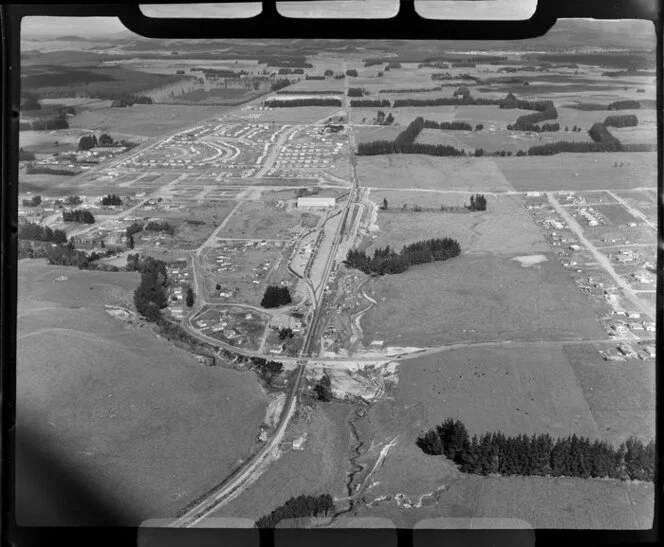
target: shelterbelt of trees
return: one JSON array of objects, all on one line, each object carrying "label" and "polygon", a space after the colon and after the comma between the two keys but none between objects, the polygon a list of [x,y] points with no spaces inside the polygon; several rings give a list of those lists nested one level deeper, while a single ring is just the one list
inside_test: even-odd
[{"label": "shelterbelt of trees", "polygon": [[367,274],[375,275],[396,274],[404,272],[412,265],[445,260],[460,255],[461,247],[456,240],[449,238],[425,240],[404,246],[398,254],[388,246],[375,250],[373,257],[367,256],[363,250],[350,250],[344,263],[348,266],[359,270]]},{"label": "shelterbelt of trees", "polygon": [[350,102],[351,107],[390,107],[390,101],[387,99],[352,99]]},{"label": "shelterbelt of trees", "polygon": [[359,143],[358,148],[357,155],[377,155],[399,153],[405,153],[422,154],[442,156],[461,156],[466,155],[465,151],[457,149],[449,145],[438,145],[418,143],[413,142],[425,126],[424,118],[418,117],[402,132],[392,141],[375,141]]},{"label": "shelterbelt of trees", "polygon": [[627,115],[617,115],[609,116],[603,121],[604,126],[609,127],[615,127],[619,128],[626,127],[634,127],[638,125],[638,120],[637,116],[633,114]]},{"label": "shelterbelt of trees", "polygon": [[322,97],[320,98],[312,98],[290,99],[283,100],[277,99],[269,99],[264,101],[264,105],[270,107],[290,107],[313,106],[342,106],[342,101],[338,98],[332,98]]},{"label": "shelterbelt of trees", "polygon": [[653,481],[655,470],[655,446],[652,440],[646,445],[634,437],[621,444],[617,449],[605,442],[575,435],[554,439],[549,434],[508,436],[499,432],[470,437],[463,423],[450,417],[440,425],[433,428],[419,437],[415,443],[426,453],[432,455],[443,455],[458,464],[462,472],[476,474],[559,476],[590,478],[614,478],[624,480],[634,480]]},{"label": "shelterbelt of trees", "polygon": [[268,515],[262,517],[256,521],[255,528],[274,528],[281,520],[290,519],[312,517],[333,513],[335,509],[334,500],[330,494],[322,494],[318,496],[301,495],[295,498],[291,498],[281,506],[277,508]]}]

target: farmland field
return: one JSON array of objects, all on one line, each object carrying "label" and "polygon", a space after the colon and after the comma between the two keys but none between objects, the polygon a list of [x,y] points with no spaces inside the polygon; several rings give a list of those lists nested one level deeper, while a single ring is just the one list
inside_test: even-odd
[{"label": "farmland field", "polygon": [[270,468],[268,473],[262,476],[231,504],[220,509],[214,516],[241,517],[255,519],[267,514],[290,498],[301,494],[310,495],[318,495],[326,492],[339,497],[347,494],[344,488],[346,478],[344,469],[350,442],[350,434],[348,430],[347,421],[352,409],[350,405],[340,403],[316,404],[312,409],[305,409],[294,425],[291,443],[299,434],[308,433],[302,451],[288,448]]},{"label": "farmland field", "polygon": [[[648,187],[653,188],[656,183],[657,158],[656,153],[644,152],[632,153],[609,153],[561,154],[554,156],[509,158],[495,158],[495,164],[500,172],[517,191],[570,190],[624,189]],[[615,162],[622,162],[624,167],[614,167]]]},{"label": "farmland field", "polygon": [[426,530],[472,528],[501,528],[514,529],[522,526],[543,529],[605,529],[645,530],[652,527],[654,515],[653,507],[654,489],[651,483],[624,483],[614,480],[587,480],[571,478],[513,477],[487,477],[470,476],[459,478],[445,483],[446,489],[438,503],[432,506],[413,509],[399,509],[394,501],[380,503],[378,507],[360,509],[358,516],[363,517],[371,516],[388,518],[398,527],[415,528],[413,538],[427,544],[433,540]]},{"label": "farmland field", "polygon": [[[401,274],[374,279],[367,284],[368,292],[380,304],[363,316],[362,325],[367,340],[385,340],[389,345],[428,347],[449,343],[469,341],[516,340],[545,340],[589,338],[606,338],[585,296],[578,291],[569,276],[552,253],[548,251],[545,262],[526,268],[505,256],[494,256],[481,253],[468,253],[444,262],[416,266]],[[492,280],[487,284],[487,275]]]},{"label": "farmland field", "polygon": [[225,227],[218,234],[220,238],[277,238],[284,239],[290,237],[295,232],[303,214],[297,211],[287,211],[275,207],[265,202],[248,202],[243,203]]},{"label": "farmland field", "polygon": [[[105,313],[103,304],[129,305],[132,290],[138,283],[138,274],[83,271],[72,268],[48,266],[36,261],[22,261],[19,266],[17,365],[18,433],[31,431],[43,445],[54,446],[66,464],[103,491],[112,492],[119,505],[131,508],[134,526],[147,517],[165,517],[225,477],[241,459],[249,455],[267,402],[252,374],[221,368],[203,368],[189,353],[171,346],[147,329],[138,329]],[[22,521],[19,507],[19,523],[45,526],[51,509],[36,523]],[[227,420],[218,421],[218,407],[223,406]],[[231,408],[241,419],[229,419]]]},{"label": "farmland field", "polygon": [[[449,205],[460,205],[468,202],[469,194],[440,194],[420,192],[419,202],[428,200],[429,206],[434,208],[434,212],[418,212],[399,209],[401,201],[397,198],[405,192],[391,191],[377,191],[370,194],[371,200],[380,205],[384,196],[389,195],[388,202],[394,204],[386,211],[379,211],[377,222],[380,228],[368,251],[388,245],[397,251],[405,244],[437,237],[450,237],[459,241],[463,252],[487,252],[509,255],[516,253],[529,254],[548,252],[549,248],[540,231],[527,213],[512,196],[487,197],[487,212],[447,212],[437,211],[440,202]],[[412,208],[413,204],[411,200],[405,201]]]},{"label": "farmland field", "polygon": [[208,106],[200,105],[194,106],[172,105],[148,105],[138,104],[131,107],[121,108],[108,108],[85,111],[71,119],[70,124],[72,128],[92,129],[99,132],[110,132],[113,136],[117,133],[150,137],[164,136],[169,133],[214,117],[223,115],[230,107],[222,106]]},{"label": "farmland field", "polygon": [[[514,187],[497,167],[494,159],[484,158],[476,159],[440,157],[411,154],[395,154],[384,156],[361,156],[357,158],[357,168],[360,185],[379,188],[411,188],[492,192],[513,191]],[[517,162],[525,158],[513,158]]]}]

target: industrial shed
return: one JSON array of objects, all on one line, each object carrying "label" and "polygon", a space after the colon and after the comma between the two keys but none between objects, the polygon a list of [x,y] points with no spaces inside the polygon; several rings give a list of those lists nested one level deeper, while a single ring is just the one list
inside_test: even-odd
[{"label": "industrial shed", "polygon": [[332,208],[335,206],[335,197],[299,197],[297,203],[297,207],[300,208],[312,207],[323,208],[329,207]]}]

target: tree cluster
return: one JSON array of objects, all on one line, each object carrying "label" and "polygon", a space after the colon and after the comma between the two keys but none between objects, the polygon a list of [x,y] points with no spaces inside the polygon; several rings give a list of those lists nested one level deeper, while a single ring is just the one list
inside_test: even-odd
[{"label": "tree cluster", "polygon": [[627,115],[608,116],[603,123],[605,127],[615,127],[619,128],[624,127],[634,127],[638,125],[638,119],[636,115],[631,114]]},{"label": "tree cluster", "polygon": [[280,340],[284,340],[289,339],[294,337],[294,333],[292,329],[290,328],[280,328],[278,332],[278,336]]},{"label": "tree cluster", "polygon": [[521,100],[511,93],[509,93],[505,98],[500,100],[499,103],[500,108],[509,109],[515,109],[532,110],[540,112],[544,112],[553,108],[555,108],[552,101],[548,100],[535,101]]},{"label": "tree cluster", "polygon": [[301,495],[295,498],[290,499],[269,514],[258,519],[255,524],[255,528],[275,528],[278,523],[282,520],[325,515],[335,510],[334,501],[331,495],[327,494],[322,494],[318,496],[309,496]]},{"label": "tree cluster", "polygon": [[573,435],[554,440],[549,434],[506,436],[500,432],[470,437],[463,423],[449,418],[440,425],[433,428],[418,438],[417,445],[427,454],[446,456],[459,465],[462,472],[486,475],[493,473],[504,475],[517,475],[562,476],[588,478],[611,478],[650,481],[654,480],[655,464],[655,445],[652,441],[645,445],[633,436],[616,449],[606,442]]},{"label": "tree cluster", "polygon": [[330,402],[333,398],[331,386],[331,380],[330,376],[326,373],[324,373],[320,380],[315,384],[314,389],[317,399],[326,402]]},{"label": "tree cluster", "polygon": [[129,255],[127,262],[127,271],[139,271],[141,274],[141,280],[139,286],[134,292],[134,303],[137,311],[149,321],[156,321],[161,315],[161,309],[166,308],[168,303],[166,289],[168,281],[166,263],[149,256],[141,259],[138,255]]},{"label": "tree cluster", "polygon": [[463,130],[472,131],[472,126],[466,122],[457,121],[451,122],[438,122],[430,120],[424,120],[424,128],[429,128],[445,130]]},{"label": "tree cluster", "polygon": [[101,146],[112,146],[116,144],[114,140],[110,134],[104,133],[100,136],[98,143]]},{"label": "tree cluster", "polygon": [[143,224],[138,222],[133,222],[130,226],[126,228],[126,237],[129,238],[135,234],[142,231],[144,228]]},{"label": "tree cluster", "polygon": [[18,160],[21,161],[31,161],[35,160],[36,157],[34,153],[27,151],[25,151],[22,147],[19,149],[19,153]]},{"label": "tree cluster", "polygon": [[40,195],[36,195],[29,199],[23,199],[21,204],[25,207],[36,207],[42,204],[42,199]]},{"label": "tree cluster", "polygon": [[79,196],[75,195],[70,195],[72,196],[68,196],[65,200],[65,204],[72,206],[78,205],[82,203],[82,199]]},{"label": "tree cluster", "polygon": [[412,265],[445,260],[460,254],[461,248],[458,242],[450,238],[437,238],[418,242],[404,246],[398,254],[389,247],[375,249],[373,257],[368,257],[364,251],[357,249],[350,249],[344,263],[348,266],[359,270],[367,274],[374,275],[396,274],[404,272]]},{"label": "tree cluster", "polygon": [[588,131],[589,135],[595,143],[605,144],[609,145],[620,146],[620,141],[609,132],[605,125],[600,122],[596,122]]},{"label": "tree cluster", "polygon": [[81,209],[81,210],[62,211],[62,218],[64,222],[72,222],[89,224],[93,224],[96,220],[90,211]]},{"label": "tree cluster", "polygon": [[54,230],[47,226],[42,226],[36,223],[27,222],[19,225],[18,232],[18,240],[25,240],[51,242],[58,244],[67,244],[67,237],[66,232],[60,229],[56,229]]},{"label": "tree cluster", "polygon": [[466,86],[460,86],[454,91],[453,96],[453,97],[457,97],[468,98],[471,96],[469,88]]},{"label": "tree cluster", "polygon": [[[120,96],[114,99],[110,107],[130,107],[136,104],[154,104],[151,98],[146,96],[142,96],[124,93],[123,92]],[[109,95],[99,93],[98,95]],[[111,98],[105,96],[100,98]],[[115,92],[113,95],[117,95]]]},{"label": "tree cluster", "polygon": [[353,77],[358,77],[358,73],[356,69],[349,69],[345,71],[346,76]]},{"label": "tree cluster", "polygon": [[480,194],[476,194],[471,196],[470,200],[470,204],[465,207],[471,211],[485,211],[487,206],[487,201],[484,195]]},{"label": "tree cluster", "polygon": [[387,99],[352,99],[350,102],[351,107],[390,107],[390,101]]},{"label": "tree cluster", "polygon": [[277,91],[290,85],[292,83],[287,79],[279,79],[271,84],[271,90],[273,91]]},{"label": "tree cluster", "polygon": [[640,102],[636,100],[623,100],[621,101],[616,101],[608,105],[608,110],[615,110],[636,109],[640,109]]},{"label": "tree cluster", "polygon": [[98,145],[98,141],[96,135],[85,135],[80,138],[78,145],[78,150],[85,151],[92,149]]},{"label": "tree cluster", "polygon": [[397,69],[402,67],[401,63],[397,61],[391,61],[386,65],[385,70],[393,69]]},{"label": "tree cluster", "polygon": [[194,291],[191,287],[187,287],[186,295],[185,300],[186,305],[190,308],[194,305],[195,299]]},{"label": "tree cluster", "polygon": [[304,74],[304,70],[301,68],[281,68],[277,71],[279,75],[298,74]]},{"label": "tree cluster", "polygon": [[272,285],[268,286],[261,302],[261,306],[265,308],[273,308],[289,304],[292,302],[291,296],[288,287],[283,287]]},{"label": "tree cluster", "polygon": [[506,125],[508,130],[514,130],[534,132],[555,132],[560,131],[560,127],[559,123],[537,125],[532,123],[518,122],[513,125],[511,124]]},{"label": "tree cluster", "polygon": [[466,96],[458,97],[442,97],[427,99],[417,99],[413,98],[395,99],[392,106],[394,107],[413,106],[431,106],[454,105],[497,105],[499,100],[500,99],[479,98],[475,98],[470,95]]},{"label": "tree cluster", "polygon": [[283,364],[280,362],[269,360],[269,361],[263,358],[257,357],[251,357],[250,361],[260,377],[264,382],[268,384],[283,371]]},{"label": "tree cluster", "polygon": [[396,94],[401,93],[412,93],[427,92],[439,90],[438,86],[433,88],[426,88],[394,89],[382,89],[377,92],[380,93],[392,93]]},{"label": "tree cluster", "polygon": [[379,110],[374,121],[376,125],[390,125],[394,122],[394,118],[391,112],[386,116],[382,110]]},{"label": "tree cluster", "polygon": [[60,114],[57,116],[40,118],[30,121],[21,121],[19,124],[19,131],[33,131],[56,130],[69,128],[69,123],[64,114]]},{"label": "tree cluster", "polygon": [[[533,146],[528,149],[527,154],[529,156],[554,155],[560,153],[582,153],[605,152],[615,152],[624,151],[625,147],[621,144],[592,142],[580,142],[558,141],[541,145]],[[525,154],[518,153],[515,155],[520,156]]]},{"label": "tree cluster", "polygon": [[73,170],[67,169],[59,169],[45,165],[28,164],[26,167],[26,174],[49,174],[53,175],[74,176],[78,174],[78,172]]},{"label": "tree cluster", "polygon": [[175,232],[175,228],[167,221],[150,221],[142,228],[147,231],[163,231],[172,236]]},{"label": "tree cluster", "polygon": [[419,143],[414,142],[416,138],[424,127],[424,121],[422,117],[418,117],[410,123],[408,127],[396,137],[394,141],[375,141],[360,143],[358,145],[357,155],[377,155],[398,153],[415,154],[424,154],[438,156],[461,156],[465,155],[465,151],[457,149],[448,145],[439,145]]},{"label": "tree cluster", "polygon": [[309,74],[305,75],[305,80],[317,80],[321,81],[326,79],[326,77],[325,76],[315,75],[307,75]]},{"label": "tree cluster", "polygon": [[276,99],[270,99],[265,101],[264,105],[271,107],[290,107],[313,106],[342,106],[342,101],[338,98],[326,98],[322,97],[320,98],[313,98],[291,99],[284,100]]},{"label": "tree cluster", "polygon": [[122,205],[122,200],[119,195],[115,194],[109,194],[107,195],[102,197],[101,202],[102,206],[117,206]]},{"label": "tree cluster", "polygon": [[350,97],[362,97],[364,94],[364,90],[361,88],[349,88],[347,92],[347,96]]}]

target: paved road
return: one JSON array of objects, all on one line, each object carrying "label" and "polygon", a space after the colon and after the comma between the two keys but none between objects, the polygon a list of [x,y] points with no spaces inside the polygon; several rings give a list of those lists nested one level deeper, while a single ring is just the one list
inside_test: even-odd
[{"label": "paved road", "polygon": [[630,285],[616,272],[607,256],[600,252],[594,244],[586,238],[580,225],[557,200],[552,193],[548,192],[547,195],[548,200],[557,212],[565,221],[569,227],[575,234],[583,245],[589,250],[597,262],[612,278],[619,287],[623,289],[625,295],[632,303],[636,307],[652,320],[652,314],[650,310],[641,300]]}]

